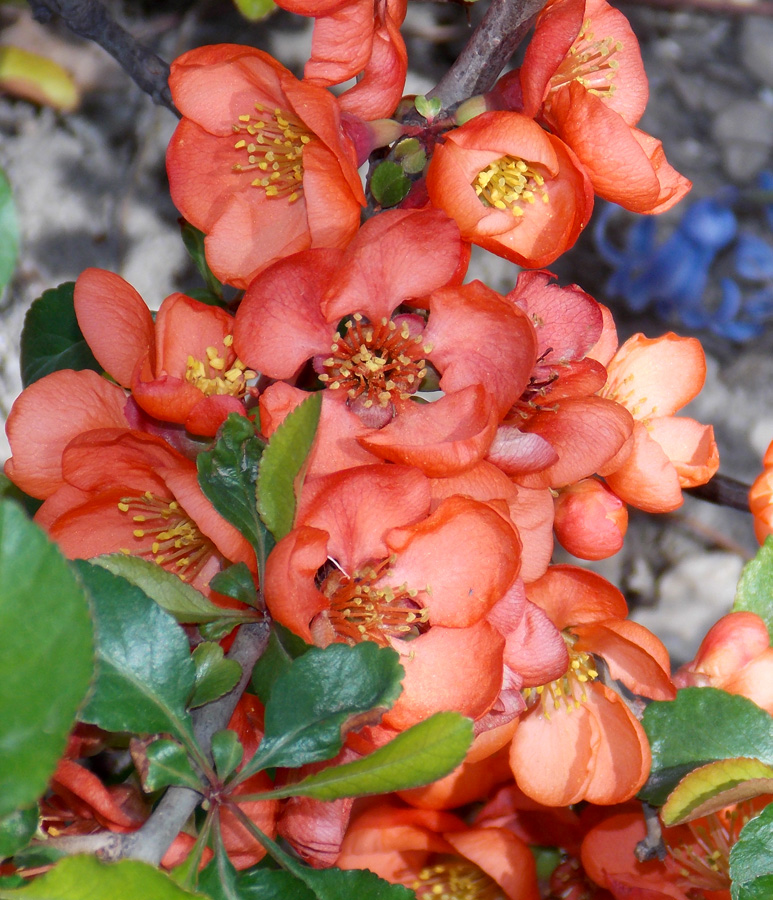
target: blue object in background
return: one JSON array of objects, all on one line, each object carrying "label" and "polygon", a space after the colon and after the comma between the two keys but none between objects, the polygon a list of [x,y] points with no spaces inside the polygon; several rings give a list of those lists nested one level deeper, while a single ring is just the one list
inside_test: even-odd
[{"label": "blue object in background", "polygon": [[[700,200],[689,206],[674,230],[665,241],[657,242],[657,221],[651,217],[642,217],[628,228],[624,248],[608,240],[612,220],[619,208],[608,203],[595,223],[594,238],[600,255],[614,269],[607,283],[608,296],[622,298],[633,313],[651,310],[666,321],[675,320],[692,329],[709,330],[732,341],[743,342],[760,334],[773,315],[773,247],[765,238],[740,230],[733,206],[738,200],[738,192],[733,190]],[[734,273],[750,285],[741,286],[736,279],[727,277],[720,280],[721,297],[714,305],[707,302],[707,288],[715,275],[712,271],[718,255],[731,252]],[[763,172],[757,186],[766,191],[773,191],[773,172]],[[762,211],[773,230],[773,207],[773,203],[763,205]]]}]

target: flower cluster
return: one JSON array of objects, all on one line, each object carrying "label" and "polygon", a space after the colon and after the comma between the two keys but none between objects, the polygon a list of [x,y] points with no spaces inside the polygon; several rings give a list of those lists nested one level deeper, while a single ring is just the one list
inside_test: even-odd
[{"label": "flower cluster", "polygon": [[[320,648],[373,644],[397,653],[403,690],[390,707],[341,725],[337,762],[361,759],[436,714],[454,710],[472,721],[474,740],[462,764],[441,780],[371,801],[259,798],[273,783],[249,762],[265,748],[263,706],[248,688],[228,725],[244,747],[244,777],[231,791],[205,758],[194,760],[212,784],[208,807],[223,806],[213,842],[238,869],[252,868],[278,833],[312,866],[370,870],[425,897],[540,897],[532,846],[556,847],[562,855],[550,878],[554,897],[645,896],[685,897],[706,882],[610,850],[645,837],[631,802],[648,780],[653,757],[641,714],[647,702],[674,700],[677,687],[712,685],[770,707],[769,691],[751,690],[770,664],[764,626],[752,613],[712,630],[697,659],[672,680],[667,650],[653,634],[630,620],[623,595],[603,577],[576,565],[552,563],[556,540],[578,560],[607,559],[624,544],[628,505],[653,514],[678,509],[685,489],[706,483],[719,468],[713,429],[679,413],[703,388],[706,361],[699,341],[670,334],[619,341],[611,313],[577,285],[561,286],[545,267],[573,244],[591,216],[594,194],[642,213],[662,213],[684,196],[690,184],[667,164],[659,142],[637,128],[648,91],[637,43],[623,15],[603,0],[552,0],[540,14],[521,68],[446,116],[425,103],[399,103],[405,73],[404,0],[281,0],[278,6],[315,18],[312,54],[301,81],[263,51],[231,44],[193,49],[173,62],[170,87],[181,118],[166,156],[172,198],[186,221],[203,233],[208,272],[228,287],[213,304],[175,293],[153,315],[137,292],[116,274],[88,268],[74,285],[73,311],[94,367],[51,371],[26,387],[9,416],[7,477],[41,504],[35,518],[71,560],[117,552],[162,567],[224,610],[259,592],[276,635]],[[312,399],[320,408],[313,444],[292,471],[290,522],[264,556],[250,528],[215,498],[203,470],[218,464],[224,426],[237,420],[254,446],[274,448]],[[82,759],[116,743],[104,731],[78,726],[42,807],[48,836],[138,830],[151,812],[135,782],[106,786]],[[466,276],[472,242],[524,267],[506,295]],[[395,203],[380,202],[378,170],[388,156],[409,185]],[[685,829],[666,835],[674,861],[699,852]],[[247,519],[267,521],[261,481],[251,483]],[[178,865],[194,843],[188,829],[180,833],[162,863]],[[753,491],[752,508],[769,528],[768,477]],[[280,793],[298,779],[285,759],[270,766]],[[246,453],[223,480],[233,487],[250,474]],[[132,750],[137,770],[145,778],[149,748],[141,740]],[[736,627],[755,634],[755,653],[737,650]],[[357,168],[378,147],[366,195]],[[236,570],[250,591],[220,592]],[[337,96],[327,89],[360,75],[357,84]],[[311,756],[298,768],[315,772],[324,756]],[[256,841],[250,821],[269,838]],[[188,625],[192,647],[202,635]]]}]

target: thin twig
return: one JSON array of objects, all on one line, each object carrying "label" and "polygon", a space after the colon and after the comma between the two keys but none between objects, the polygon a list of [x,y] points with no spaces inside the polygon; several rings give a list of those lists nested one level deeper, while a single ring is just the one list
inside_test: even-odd
[{"label": "thin twig", "polygon": [[55,15],[59,16],[75,34],[95,42],[111,55],[155,103],[165,106],[177,115],[168,85],[169,65],[154,53],[140,43],[113,19],[102,3],[97,0],[28,0],[35,20],[46,23]]},{"label": "thin twig", "polygon": [[[170,787],[148,819],[138,831],[122,834],[105,831],[79,836],[65,836],[49,839],[46,843],[69,854],[91,853],[109,861],[131,858],[158,865],[169,847],[203,797],[198,792],[182,787]],[[213,735],[226,727],[240,698],[249,682],[255,664],[265,650],[269,635],[269,626],[268,621],[241,626],[227,657],[240,663],[242,676],[233,690],[216,701],[192,712],[194,732],[201,750],[209,756]]]},{"label": "thin twig", "polygon": [[448,110],[468,98],[489,91],[531,26],[535,17],[544,4],[545,0],[492,0],[489,9],[458,58],[438,84],[427,96],[441,101],[444,110]]},{"label": "thin twig", "polygon": [[745,512],[749,512],[749,504],[748,497],[750,485],[724,475],[716,474],[710,481],[703,485],[686,489],[687,493],[691,495],[718,505],[725,506]]}]

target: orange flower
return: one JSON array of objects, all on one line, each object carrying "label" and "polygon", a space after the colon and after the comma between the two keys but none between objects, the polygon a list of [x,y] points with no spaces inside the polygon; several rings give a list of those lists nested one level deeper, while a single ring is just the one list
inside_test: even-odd
[{"label": "orange flower", "polygon": [[683,503],[682,488],[705,484],[717,471],[719,459],[712,428],[687,417],[675,417],[674,413],[694,398],[703,386],[706,371],[704,353],[699,341],[669,333],[651,340],[640,334],[630,337],[607,364],[608,380],[600,395],[623,405],[635,419],[634,429],[627,456],[621,463],[616,459],[600,472],[614,492],[627,503],[649,512],[664,512],[678,508]]},{"label": "orange flower", "polygon": [[340,95],[340,106],[346,112],[370,120],[391,115],[402,95],[407,67],[407,53],[399,29],[406,15],[407,0],[278,0],[277,5],[291,12],[315,18],[310,60],[305,64],[304,81],[323,86],[337,85],[356,77],[357,83]]},{"label": "orange flower", "polygon": [[619,680],[635,693],[659,699],[671,699],[675,693],[669,677],[669,657],[661,642],[643,627],[624,618],[628,610],[620,592],[600,576],[572,566],[552,566],[544,577],[526,587],[529,599],[544,610],[566,640],[570,663],[563,677],[526,693],[531,709],[520,719],[511,746],[511,764],[518,786],[531,797],[546,805],[563,806],[584,800],[605,805],[621,802],[633,796],[643,785],[649,773],[651,757],[646,734],[632,712],[618,694],[601,683],[592,655],[603,658],[613,679]]},{"label": "orange flower", "polygon": [[593,208],[593,193],[588,177],[572,151],[560,140],[544,131],[532,119],[515,112],[488,112],[477,116],[461,127],[448,132],[435,150],[427,173],[427,187],[431,202],[456,220],[463,238],[522,266],[537,267],[547,265],[572,246],[589,219]]},{"label": "orange flower", "polygon": [[502,897],[512,900],[538,900],[539,896],[534,859],[527,845],[505,829],[467,826],[460,818],[445,812],[405,808],[387,799],[371,806],[354,819],[344,839],[342,850],[336,864],[343,869],[369,869],[388,881],[404,885],[415,891],[417,900],[430,900],[443,896],[461,896],[473,898]]},{"label": "orange flower", "polygon": [[209,264],[218,278],[244,289],[256,273],[279,258],[310,247],[344,247],[356,233],[365,199],[357,169],[354,147],[341,129],[339,102],[325,89],[300,81],[266,53],[247,46],[217,45],[193,49],[173,62],[169,81],[174,101],[183,116],[171,140],[166,157],[172,200],[187,220],[206,233],[205,248]]},{"label": "orange flower", "polygon": [[554,525],[557,539],[562,546],[577,558],[595,560],[607,558],[618,552],[622,547],[628,523],[627,508],[621,499],[599,479],[587,478],[561,489],[555,499],[555,514]]},{"label": "orange flower", "polygon": [[160,421],[183,424],[193,434],[213,436],[230,412],[246,413],[243,399],[248,392],[247,380],[255,375],[237,358],[233,348],[233,317],[223,310],[194,300],[177,292],[164,300],[154,320],[149,309],[136,290],[119,276],[107,271],[91,268],[81,273],[75,285],[74,304],[79,326],[94,355],[109,375],[125,388],[130,388],[135,401],[146,414]]},{"label": "orange flower", "polygon": [[272,616],[309,642],[324,646],[334,641],[356,642],[367,639],[399,650],[406,673],[400,698],[383,722],[401,730],[437,711],[454,709],[477,720],[491,708],[502,689],[504,638],[486,616],[514,583],[520,563],[520,543],[513,525],[490,505],[464,497],[448,497],[430,514],[430,484],[418,469],[377,463],[318,478],[305,487],[294,530],[279,542],[266,563],[265,598]]},{"label": "orange flower", "polygon": [[70,441],[61,457],[65,483],[44,502],[34,517],[69,558],[88,558],[107,553],[124,552],[156,562],[201,590],[205,590],[211,577],[221,568],[224,559],[245,562],[254,572],[256,568],[254,553],[246,539],[217,513],[203,494],[198,484],[196,464],[178,453],[159,437],[126,429],[99,429],[84,433]]},{"label": "orange flower", "polygon": [[679,688],[694,686],[700,687],[709,686],[745,696],[773,715],[773,653],[767,627],[762,619],[752,612],[739,611],[726,615],[713,625],[703,640],[693,661],[682,666],[674,676],[674,683]]},{"label": "orange flower", "polygon": [[750,509],[754,518],[754,530],[759,542],[763,543],[768,535],[773,533],[773,442],[770,443],[763,459],[764,471],[757,478],[750,489],[749,498]]},{"label": "orange flower", "polygon": [[646,106],[648,87],[637,40],[625,16],[604,0],[552,0],[538,17],[534,36],[528,47],[520,73],[524,114],[540,117],[577,154],[599,196],[639,213],[661,213],[683,198],[692,185],[666,162],[661,143],[635,127]]}]

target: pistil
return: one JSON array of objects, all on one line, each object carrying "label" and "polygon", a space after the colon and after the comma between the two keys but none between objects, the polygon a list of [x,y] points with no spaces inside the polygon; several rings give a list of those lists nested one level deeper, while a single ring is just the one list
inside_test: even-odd
[{"label": "pistil", "polygon": [[591,29],[592,25],[591,19],[586,19],[568,54],[551,79],[551,89],[555,90],[576,80],[591,93],[601,97],[610,98],[615,92],[614,79],[620,63],[613,57],[623,49],[622,43],[610,35],[598,40]]},{"label": "pistil", "polygon": [[519,158],[504,156],[491,163],[480,172],[473,183],[473,188],[483,204],[504,211],[509,210],[516,219],[523,217],[528,206],[534,205],[538,198],[545,204],[549,203],[549,197],[545,184],[545,177],[535,166]]}]

